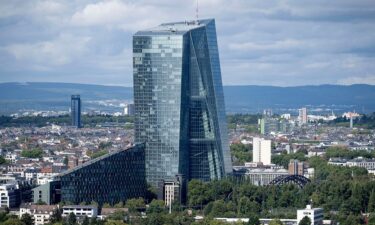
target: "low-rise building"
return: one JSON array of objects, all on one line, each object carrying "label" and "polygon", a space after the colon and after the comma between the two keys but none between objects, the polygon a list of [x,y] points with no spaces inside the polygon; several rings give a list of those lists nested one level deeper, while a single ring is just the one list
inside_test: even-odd
[{"label": "low-rise building", "polygon": [[310,218],[311,222],[312,225],[322,225],[323,223],[323,209],[321,208],[312,208],[311,205],[307,205],[305,209],[303,209],[297,210],[297,223],[298,223],[305,217],[306,217]]},{"label": "low-rise building", "polygon": [[289,175],[288,170],[284,169],[280,167],[251,167],[239,166],[235,166],[234,168],[233,166],[234,172],[234,176],[238,177],[242,179],[250,180],[252,184],[259,186],[263,186],[267,185],[273,180],[277,177],[283,175]]},{"label": "low-rise building", "polygon": [[65,217],[69,216],[72,212],[75,216],[79,217],[83,217],[88,216],[86,217],[92,218],[92,217],[96,218],[98,214],[98,209],[96,206],[88,205],[90,206],[74,205],[67,205],[69,206],[65,206],[61,209],[63,209],[62,215]]},{"label": "low-rise building", "polygon": [[54,210],[58,208],[58,205],[44,205],[26,204],[22,204],[20,207],[20,211],[19,215],[20,219],[24,214],[29,214],[33,217],[35,225],[42,225],[50,222],[51,215],[53,214]]}]

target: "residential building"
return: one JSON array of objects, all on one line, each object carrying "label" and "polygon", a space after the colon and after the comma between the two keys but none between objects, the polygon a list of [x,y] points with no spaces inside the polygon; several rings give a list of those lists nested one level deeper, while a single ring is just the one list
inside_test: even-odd
[{"label": "residential building", "polygon": [[19,189],[18,185],[15,183],[6,183],[8,184],[4,184],[0,185],[0,208],[13,208],[18,207],[21,202],[20,190]]},{"label": "residential building", "polygon": [[312,208],[311,205],[307,205],[305,209],[297,210],[297,225],[306,215],[311,221],[311,225],[322,225],[323,223],[323,209],[321,208]]},{"label": "residential building", "polygon": [[50,222],[50,219],[53,213],[58,207],[58,205],[38,205],[32,204],[28,203],[30,204],[22,204],[20,207],[19,216],[21,219],[24,214],[28,214],[31,215],[34,220],[34,225],[41,225],[46,224]]},{"label": "residential building", "polygon": [[271,140],[266,140],[262,138],[253,137],[253,162],[259,163],[263,163],[263,165],[270,165],[271,163]]},{"label": "residential building", "polygon": [[205,181],[219,179],[232,172],[231,158],[229,150],[224,100],[215,24],[215,19],[202,20],[168,23],[162,24],[155,28],[137,32],[133,37],[133,58],[135,118],[135,143],[146,143],[146,176],[149,183],[156,187],[160,180],[173,178],[176,174],[182,174],[188,179],[199,179]]},{"label": "residential building", "polygon": [[71,98],[71,125],[75,127],[79,128],[82,126],[81,119],[81,102],[80,95],[72,95]]}]

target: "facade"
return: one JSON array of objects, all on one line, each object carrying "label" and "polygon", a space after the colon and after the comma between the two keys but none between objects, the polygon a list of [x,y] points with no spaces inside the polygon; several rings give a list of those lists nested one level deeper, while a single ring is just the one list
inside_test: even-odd
[{"label": "facade", "polygon": [[135,111],[135,107],[134,104],[126,104],[124,108],[124,115],[134,115]]},{"label": "facade", "polygon": [[260,131],[261,134],[266,135],[267,135],[273,132],[273,133],[277,133],[279,132],[283,133],[287,133],[291,131],[293,127],[293,126],[289,121],[285,119],[281,119],[281,120],[275,118],[265,117],[266,118],[259,119],[258,122],[258,127]]},{"label": "facade", "polygon": [[59,203],[61,199],[61,192],[60,194],[61,187],[61,183],[57,181],[51,181],[37,187],[33,188],[32,193],[33,191],[33,202],[36,203],[44,203],[50,205]]},{"label": "facade", "polygon": [[263,165],[270,165],[271,163],[271,140],[266,140],[262,138],[258,138],[254,137],[253,140],[253,162],[259,163],[263,163]]},{"label": "facade", "polygon": [[307,108],[303,108],[299,109],[299,114],[298,119],[299,125],[302,125],[307,123]]},{"label": "facade", "polygon": [[31,215],[34,220],[34,224],[37,225],[41,225],[49,223],[54,210],[58,208],[58,205],[42,205],[26,204],[22,204],[20,207],[19,219],[20,217],[21,219],[24,214],[28,214]]},{"label": "facade", "polygon": [[73,169],[63,173],[56,177],[61,183],[61,201],[75,204],[79,204],[83,202],[88,203],[95,201],[101,206],[105,203],[114,204],[125,201],[130,198],[144,197],[146,189],[145,168],[145,153],[143,144],[139,144],[128,149],[116,151],[97,158]]},{"label": "facade", "polygon": [[288,170],[289,174],[294,175],[299,175],[303,176],[305,174],[304,171],[305,171],[305,167],[306,167],[304,162],[300,162],[297,160],[290,160],[288,167]]},{"label": "facade", "polygon": [[287,170],[282,168],[277,168],[267,167],[269,168],[256,167],[250,168],[252,167],[246,167],[236,166],[238,167],[234,167],[234,176],[241,179],[242,180],[248,180],[253,184],[257,186],[263,186],[267,185],[273,180],[277,177],[283,175],[287,175],[289,174]]},{"label": "facade", "polygon": [[96,218],[98,214],[98,208],[95,206],[76,205],[70,205],[66,206],[63,206],[62,216],[67,217],[72,213],[76,216],[79,217],[83,217],[87,216],[89,218]]},{"label": "facade", "polygon": [[174,203],[172,202],[177,202],[183,205],[186,201],[186,195],[185,197],[186,191],[186,181],[182,175],[176,175],[175,179],[171,180],[163,180],[159,182],[158,193],[158,199],[164,201],[166,206],[170,206]]},{"label": "facade", "polygon": [[305,216],[309,217],[311,221],[311,225],[322,225],[323,223],[323,212],[324,212],[322,208],[312,208],[311,205],[307,205],[305,209],[297,210],[297,223],[299,223]]},{"label": "facade", "polygon": [[13,183],[10,183],[6,184],[0,185],[0,208],[14,208],[19,206],[21,202],[20,190],[19,189],[17,184]]},{"label": "facade", "polygon": [[367,159],[362,157],[359,157],[349,160],[344,159],[340,158],[330,158],[327,164],[339,166],[358,167],[364,168],[368,170],[369,171],[371,171],[375,169],[375,159]]},{"label": "facade", "polygon": [[82,126],[81,119],[81,102],[80,95],[72,95],[71,98],[71,125],[75,127],[79,128]]},{"label": "facade", "polygon": [[177,174],[182,174],[188,179],[199,179],[205,181],[220,179],[227,174],[232,172],[231,160],[229,149],[222,82],[221,76],[215,24],[213,19],[186,22],[166,23],[152,29],[137,32],[133,37],[133,62],[135,113],[135,142],[146,142],[146,176],[149,183],[157,187],[159,180],[172,178]]}]

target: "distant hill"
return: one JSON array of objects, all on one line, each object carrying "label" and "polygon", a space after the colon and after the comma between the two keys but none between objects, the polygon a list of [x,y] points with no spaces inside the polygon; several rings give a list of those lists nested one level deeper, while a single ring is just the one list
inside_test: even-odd
[{"label": "distant hill", "polygon": [[[340,112],[350,110],[355,110],[359,112],[371,112],[375,111],[375,86],[358,84],[349,86],[335,85],[304,86],[292,87],[257,86],[253,85],[241,86],[225,86],[224,90],[227,113],[259,113],[266,108],[270,108],[279,113],[286,112],[295,113],[298,108],[305,106],[312,111],[329,112],[333,110]],[[75,94],[80,94],[85,110],[96,110],[121,111],[120,103],[131,102],[133,98],[133,92],[132,87],[61,83],[31,83],[0,83],[0,114],[6,114],[24,110],[68,110],[70,105],[70,95]]]}]

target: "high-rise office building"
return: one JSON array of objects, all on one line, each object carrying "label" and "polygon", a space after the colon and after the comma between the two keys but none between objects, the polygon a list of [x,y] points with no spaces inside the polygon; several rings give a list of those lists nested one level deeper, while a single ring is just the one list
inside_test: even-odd
[{"label": "high-rise office building", "polygon": [[80,128],[82,124],[81,123],[81,102],[80,95],[72,95],[71,98],[71,122],[72,126],[74,126],[78,128]]},{"label": "high-rise office building", "polygon": [[306,108],[302,108],[300,109],[299,110],[299,114],[298,119],[299,125],[302,125],[307,123],[307,110]]},{"label": "high-rise office building", "polygon": [[253,140],[253,162],[259,163],[263,163],[263,165],[270,165],[271,163],[271,140],[266,140],[262,138],[258,138],[254,137]]},{"label": "high-rise office building", "polygon": [[133,37],[133,62],[134,84],[135,118],[135,142],[146,142],[146,175],[148,182],[156,186],[160,180],[171,178],[178,174],[182,174],[188,179],[198,179],[206,181],[221,178],[232,171],[232,167],[229,149],[224,101],[215,24],[213,18],[199,21],[166,23],[155,28],[137,32]]}]

